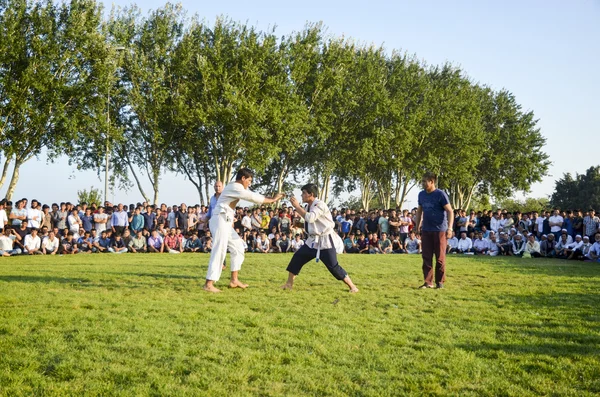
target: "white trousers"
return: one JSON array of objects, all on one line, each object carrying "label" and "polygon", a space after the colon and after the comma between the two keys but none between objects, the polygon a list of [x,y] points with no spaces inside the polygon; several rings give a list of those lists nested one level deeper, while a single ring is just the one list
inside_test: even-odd
[{"label": "white trousers", "polygon": [[209,226],[213,239],[213,243],[206,279],[217,282],[220,278],[222,270],[222,264],[224,263],[228,248],[230,253],[230,257],[231,271],[239,271],[244,260],[244,251],[243,242],[233,228],[232,221],[227,214],[214,214],[209,221]]}]

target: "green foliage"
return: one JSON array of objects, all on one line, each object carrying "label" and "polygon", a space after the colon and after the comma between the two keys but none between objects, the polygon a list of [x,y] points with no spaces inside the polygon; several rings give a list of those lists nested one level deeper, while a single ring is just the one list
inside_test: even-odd
[{"label": "green foliage", "polygon": [[[600,393],[600,319],[598,315],[600,271],[597,264],[557,260],[449,256],[449,275],[445,290],[416,290],[422,279],[419,255],[341,255],[340,261],[361,290],[357,295],[348,294],[344,285],[333,278],[321,263],[309,262],[296,280],[295,291],[280,291],[290,254],[249,254],[239,276],[251,286],[246,291],[225,289],[220,295],[206,294],[201,288],[209,255],[98,254],[56,257],[13,257],[0,259],[0,384],[4,395],[260,395],[379,396],[406,395],[527,396],[542,395],[595,396]],[[217,285],[226,286],[227,274]]]},{"label": "green foliage", "polygon": [[[551,208],[549,200],[547,197],[536,198],[528,197],[524,200],[506,199],[496,201],[493,208],[498,208],[505,209],[511,212],[519,211],[524,212],[543,211]],[[491,209],[493,207],[488,206],[487,209]]]},{"label": "green foliage", "polygon": [[87,189],[79,190],[77,192],[78,200],[79,204],[84,202],[90,204],[95,203],[98,205],[103,205],[103,199],[102,192],[98,189],[97,189],[92,186],[89,191]]},{"label": "green foliage", "polygon": [[583,174],[576,174],[574,178],[570,173],[565,173],[562,178],[556,181],[555,192],[552,194],[551,201],[552,206],[564,209],[580,209],[584,211],[591,209],[600,210],[600,166],[592,166]]}]

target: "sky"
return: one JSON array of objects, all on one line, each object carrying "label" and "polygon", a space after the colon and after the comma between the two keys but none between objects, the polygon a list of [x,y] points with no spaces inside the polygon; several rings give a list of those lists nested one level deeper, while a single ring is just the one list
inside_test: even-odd
[{"label": "sky", "polygon": [[[600,113],[600,24],[600,0],[550,1],[401,1],[348,1],[307,0],[300,2],[264,1],[235,1],[211,2],[182,1],[183,8],[211,24],[219,14],[250,24],[264,30],[276,26],[276,32],[281,35],[301,30],[307,22],[323,22],[330,35],[350,37],[360,43],[382,45],[389,51],[398,50],[413,54],[430,64],[449,62],[459,66],[474,80],[498,90],[505,88],[513,93],[524,110],[532,110],[539,120],[538,126],[546,140],[545,151],[553,162],[548,175],[542,182],[532,185],[528,197],[551,196],[556,182],[564,173],[584,173],[589,167],[600,164],[599,151],[591,148],[600,135],[597,117]],[[43,156],[22,166],[19,181],[13,199],[24,197],[35,198],[43,202],[76,201],[77,191],[92,186],[103,189],[104,181],[94,172],[79,172],[64,158],[49,164]],[[195,203],[199,201],[195,187],[182,176],[168,173],[162,176],[159,203]],[[127,203],[142,201],[136,188],[126,191],[117,191],[109,196],[110,201]],[[151,0],[136,3],[145,11],[160,8],[166,2]],[[405,207],[416,206],[416,188],[409,196]],[[0,190],[0,198],[6,193],[8,182]],[[149,183],[144,183],[146,191],[151,190]],[[135,2],[114,3],[123,6]],[[104,2],[109,10],[113,3]]]}]

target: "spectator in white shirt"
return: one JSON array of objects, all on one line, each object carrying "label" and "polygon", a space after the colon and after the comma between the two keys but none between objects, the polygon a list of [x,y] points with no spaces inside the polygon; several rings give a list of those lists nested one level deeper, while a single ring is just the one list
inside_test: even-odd
[{"label": "spectator in white shirt", "polygon": [[528,239],[524,252],[528,252],[531,256],[532,257],[541,257],[540,246],[539,242],[537,241],[536,240],[534,235],[533,233],[528,236]]},{"label": "spectator in white shirt", "polygon": [[71,212],[67,219],[69,224],[69,231],[73,233],[74,237],[74,239],[78,239],[79,237],[79,233],[81,225],[82,227],[82,222],[79,216],[79,212],[75,207]]},{"label": "spectator in white shirt", "polygon": [[41,224],[42,218],[42,213],[39,207],[39,202],[34,199],[31,203],[31,208],[27,209],[27,219],[28,223],[27,224],[28,228],[34,228],[39,229]]},{"label": "spectator in white shirt", "polygon": [[457,252],[458,244],[458,240],[455,235],[455,233],[456,232],[452,231],[452,237],[449,239],[447,239],[447,253],[455,253]]},{"label": "spectator in white shirt", "polygon": [[558,209],[554,209],[553,211],[553,215],[549,218],[549,225],[551,229],[551,232],[556,235],[554,236],[558,239],[562,230],[563,222],[564,224],[564,219],[559,213]]},{"label": "spectator in white shirt", "polygon": [[295,252],[299,250],[304,244],[304,242],[301,238],[300,234],[296,234],[294,239],[291,244],[292,248],[292,251]]},{"label": "spectator in white shirt", "polygon": [[31,255],[38,254],[42,254],[41,247],[41,241],[38,235],[38,231],[35,227],[30,230],[30,234],[26,235],[24,241],[24,246],[25,248],[24,253]]},{"label": "spectator in white shirt", "polygon": [[597,261],[600,262],[600,233],[595,235],[595,242],[590,249],[588,256],[589,260],[593,261]]},{"label": "spectator in white shirt", "polygon": [[500,251],[500,246],[496,239],[496,237],[495,233],[491,232],[488,245],[489,247],[487,254],[490,256],[495,256],[499,255]]},{"label": "spectator in white shirt", "polygon": [[14,248],[15,243],[21,239],[20,235],[13,229],[10,227],[5,227],[1,236],[0,234],[0,256],[7,256],[18,255],[22,253],[21,248]]},{"label": "spectator in white shirt", "polygon": [[576,235],[575,240],[575,242],[566,245],[564,254],[567,255],[567,259],[571,260],[572,259],[578,259],[582,256],[583,256],[581,249],[582,248],[584,243],[581,235]]},{"label": "spectator in white shirt", "polygon": [[488,252],[489,248],[489,244],[487,240],[483,239],[483,235],[480,231],[475,235],[477,236],[474,242],[473,243],[473,249],[475,253],[475,254],[479,254],[484,255]]},{"label": "spectator in white shirt", "polygon": [[46,255],[55,255],[58,251],[59,245],[60,247],[60,242],[56,235],[54,231],[50,231],[47,237],[43,240],[42,245],[42,253]]},{"label": "spectator in white shirt", "polygon": [[490,229],[495,232],[498,232],[498,229],[501,227],[500,222],[499,215],[496,213],[494,213],[490,221]]},{"label": "spectator in white shirt", "polygon": [[592,244],[591,244],[588,236],[584,236],[583,239],[583,244],[581,248],[581,256],[578,258],[581,260],[585,260],[589,259],[589,254],[591,250],[592,246]]},{"label": "spectator in white shirt", "polygon": [[8,223],[8,217],[5,209],[6,205],[6,200],[4,199],[0,201],[0,232],[2,232],[4,228]]},{"label": "spectator in white shirt", "polygon": [[472,240],[466,236],[466,232],[462,232],[461,234],[461,238],[458,242],[457,251],[459,253],[467,254],[465,253],[474,253],[473,247]]}]

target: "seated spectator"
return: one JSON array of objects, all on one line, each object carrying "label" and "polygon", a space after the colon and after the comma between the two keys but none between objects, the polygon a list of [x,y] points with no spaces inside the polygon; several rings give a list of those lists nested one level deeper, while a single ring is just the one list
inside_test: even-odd
[{"label": "seated spectator", "polygon": [[386,232],[382,232],[382,236],[378,243],[379,245],[379,249],[382,254],[387,254],[392,253],[392,243],[388,236]]},{"label": "seated spectator", "polygon": [[199,238],[198,237],[197,233],[192,233],[191,238],[189,238],[186,242],[186,244],[184,250],[186,252],[190,252],[194,253],[198,252],[202,252],[202,244]]},{"label": "seated spectator", "polygon": [[365,254],[369,254],[369,241],[364,237],[366,236],[362,233],[361,232],[358,236],[357,247],[358,245],[359,253]]},{"label": "seated spectator", "polygon": [[281,237],[279,233],[275,233],[273,236],[273,238],[269,238],[270,242],[271,250],[271,252],[277,253],[281,252],[278,246],[277,247],[277,243],[281,238]]},{"label": "seated spectator", "polygon": [[56,235],[55,231],[51,230],[48,234],[48,235],[42,242],[42,253],[46,255],[54,255],[58,252],[60,244],[60,242]]},{"label": "seated spectator", "polygon": [[596,262],[600,262],[600,233],[596,233],[598,234],[595,234],[595,241],[590,250],[588,254],[588,260]]},{"label": "seated spectator", "polygon": [[556,256],[556,247],[557,243],[554,238],[553,234],[548,235],[542,234],[542,240],[540,244],[540,252],[543,258],[544,257],[552,258]]},{"label": "seated spectator", "polygon": [[506,256],[511,256],[512,254],[512,243],[509,239],[507,234],[504,232],[500,232],[499,235],[500,236],[498,241],[499,251],[499,255]]},{"label": "seated spectator", "polygon": [[90,253],[95,252],[94,241],[94,240],[91,236],[91,232],[87,231],[83,231],[83,233],[77,240],[77,245],[80,253]]},{"label": "seated spectator", "polygon": [[529,253],[531,257],[533,257],[537,258],[542,256],[541,254],[541,250],[539,242],[537,242],[534,235],[530,234],[528,237],[527,243],[525,247],[524,252],[525,252]]},{"label": "seated spectator", "polygon": [[[143,230],[138,230],[133,238],[132,237],[127,245],[129,251],[133,253],[144,253],[148,252],[147,245],[147,241],[143,234]],[[150,208],[152,207],[147,207]]]},{"label": "seated spectator", "polygon": [[571,260],[572,259],[579,259],[583,257],[582,248],[584,243],[582,239],[581,235],[576,235],[575,241],[572,243],[566,245],[565,250],[565,255],[567,255],[567,259]]},{"label": "seated spectator", "polygon": [[408,254],[417,254],[421,253],[421,241],[417,238],[414,230],[411,230],[404,244],[405,249]]},{"label": "seated spectator", "polygon": [[379,238],[378,240],[377,232],[369,234],[369,253],[372,254],[380,254],[381,252],[380,248],[379,247]]},{"label": "seated spectator", "polygon": [[292,248],[292,251],[295,252],[299,250],[304,244],[304,240],[301,239],[301,235],[300,234],[296,234],[294,239],[291,244]]},{"label": "seated spectator", "polygon": [[25,237],[24,244],[25,250],[24,248],[23,253],[31,255],[38,254],[42,254],[41,247],[41,241],[38,235],[38,230],[35,228],[31,228],[30,234]]},{"label": "seated spectator", "polygon": [[563,259],[566,259],[568,255],[566,249],[567,251],[567,247],[570,243],[568,241],[568,237],[566,233],[565,234],[561,234],[556,245],[556,257]]},{"label": "seated spectator", "polygon": [[402,254],[406,253],[406,250],[405,250],[400,237],[397,233],[395,236],[394,234],[391,243],[392,241],[392,253],[397,254]]},{"label": "seated spectator", "polygon": [[512,247],[512,254],[515,256],[521,257],[522,256],[524,251],[525,251],[525,245],[526,245],[522,238],[522,235],[518,234],[516,234],[513,240]]},{"label": "seated spectator", "polygon": [[286,234],[282,234],[280,239],[278,240],[276,244],[278,249],[278,252],[282,253],[286,253],[291,251],[291,243]]},{"label": "seated spectator", "polygon": [[476,239],[473,243],[473,249],[476,255],[486,255],[489,249],[489,241],[483,238],[483,233],[479,231],[476,235]]},{"label": "seated spectator", "polygon": [[[255,252],[260,253],[269,253],[271,249],[270,241],[266,235],[264,231],[263,230],[258,238],[257,237],[256,243],[256,247]],[[266,210],[265,213],[263,214],[266,214]]]},{"label": "seated spectator", "polygon": [[22,249],[15,247],[16,242],[20,240],[21,238],[11,226],[6,225],[0,238],[0,254],[3,256],[9,256],[18,255],[22,253]]},{"label": "seated spectator", "polygon": [[100,234],[100,238],[99,236],[96,241],[94,241],[93,245],[96,250],[96,252],[105,253],[109,252],[108,250],[110,247],[111,240],[108,236],[107,230],[103,230]]},{"label": "seated spectator", "polygon": [[458,251],[458,237],[457,239],[456,234],[453,229],[452,232],[452,236],[451,238],[447,240],[447,253],[457,253]]},{"label": "seated spectator", "polygon": [[152,231],[147,243],[148,252],[157,253],[163,253],[164,251],[164,243],[163,238],[159,235],[157,230],[156,229]]},{"label": "seated spectator", "polygon": [[472,254],[475,252],[473,248],[473,244],[471,239],[467,237],[466,232],[464,232],[464,231],[460,233],[461,238],[459,239],[457,249],[457,253],[466,254]]},{"label": "seated spectator", "polygon": [[489,248],[487,252],[487,255],[491,256],[495,256],[499,255],[501,250],[500,245],[497,240],[496,237],[495,233],[491,232],[490,233],[490,238],[489,236],[488,246]]},{"label": "seated spectator", "polygon": [[183,248],[181,244],[181,241],[179,237],[176,233],[176,228],[171,228],[168,235],[164,239],[165,250],[172,254],[178,254],[183,252]]},{"label": "seated spectator", "polygon": [[74,233],[72,232],[67,232],[67,233],[66,237],[62,239],[61,244],[61,249],[60,253],[64,255],[73,254],[77,254],[79,251],[76,242],[74,238]]},{"label": "seated spectator", "polygon": [[356,243],[355,235],[353,232],[349,232],[351,233],[344,240],[344,252],[347,253],[358,253],[358,247]]},{"label": "seated spectator", "polygon": [[591,250],[592,246],[592,244],[591,244],[588,236],[584,236],[583,239],[583,245],[581,248],[581,254],[579,258],[581,260],[585,260],[589,259],[589,254]]},{"label": "seated spectator", "polygon": [[115,233],[108,250],[109,252],[117,254],[122,254],[128,252],[128,249],[124,242],[120,233]]},{"label": "seated spectator", "polygon": [[129,229],[125,229],[122,235],[122,239],[126,247],[129,247],[129,243],[131,242],[132,238],[131,233]]},{"label": "seated spectator", "polygon": [[213,242],[212,237],[208,237],[205,239],[205,243],[203,245],[203,252],[208,253],[210,253],[212,250],[212,244]]}]

